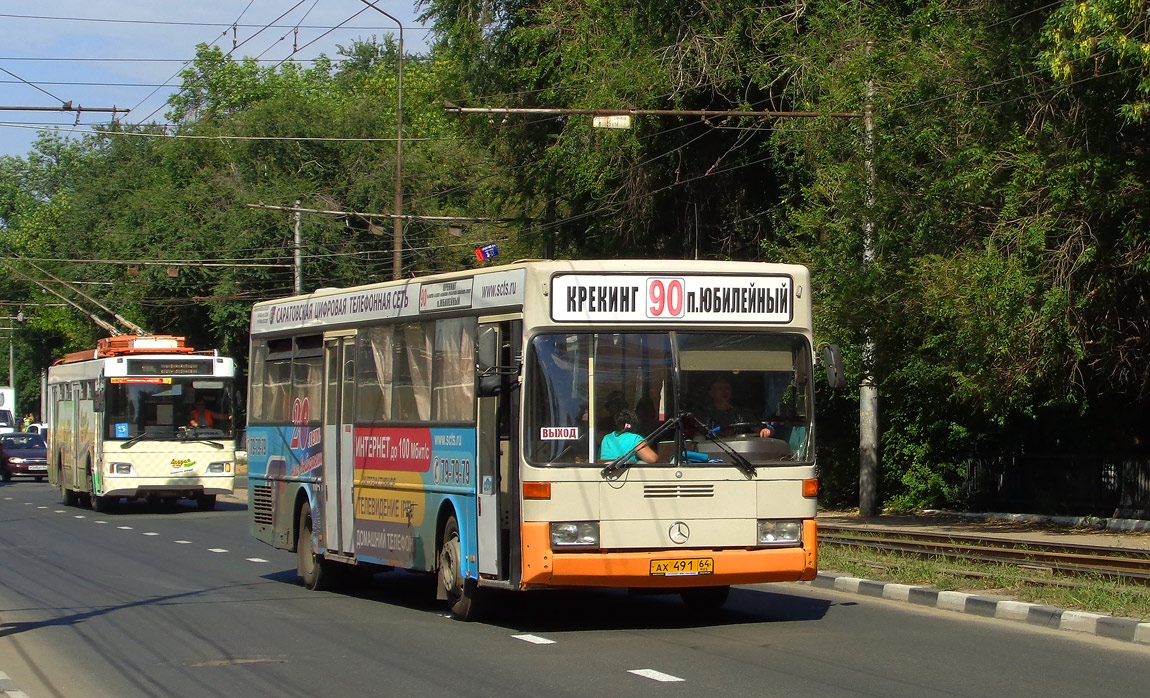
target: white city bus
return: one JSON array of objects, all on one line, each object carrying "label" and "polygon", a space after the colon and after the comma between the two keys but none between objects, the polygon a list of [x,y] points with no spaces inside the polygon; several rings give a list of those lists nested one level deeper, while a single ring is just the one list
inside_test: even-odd
[{"label": "white city bus", "polygon": [[[252,314],[248,425],[249,495],[252,535],[279,548],[295,550],[305,586],[316,589],[350,568],[438,571],[439,591],[457,617],[469,618],[485,588],[530,589],[561,586],[628,587],[679,592],[690,607],[718,608],[733,584],[812,579],[816,572],[816,472],[813,439],[814,355],[809,272],[802,266],[758,263],[634,260],[630,261],[537,261],[315,293],[256,304]],[[650,443],[654,462],[637,461],[628,453],[604,460],[599,447],[623,407],[635,416],[628,428]],[[727,381],[740,416],[734,423],[712,424],[706,403],[713,383]],[[827,377],[842,378],[836,350]]]},{"label": "white city bus", "polygon": [[[60,488],[62,501],[73,506],[85,497],[96,511],[108,511],[122,498],[169,502],[182,498],[194,499],[202,510],[214,509],[217,496],[234,492],[235,462],[235,429],[233,410],[235,393],[235,362],[212,351],[197,351],[186,344],[183,337],[122,335],[99,340],[96,349],[72,353],[48,368],[45,400],[48,424],[48,481]],[[209,415],[193,425],[192,415],[197,405]]]}]

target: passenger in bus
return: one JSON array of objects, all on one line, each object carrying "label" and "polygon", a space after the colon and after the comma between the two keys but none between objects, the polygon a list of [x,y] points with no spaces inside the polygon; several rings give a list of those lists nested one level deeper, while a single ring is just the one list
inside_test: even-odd
[{"label": "passenger in bus", "polygon": [[600,446],[600,460],[605,461],[612,461],[635,449],[630,458],[630,462],[637,462],[641,460],[648,463],[654,463],[658,458],[656,451],[646,444],[642,437],[633,431],[638,418],[634,411],[628,408],[623,408],[616,415],[615,430],[604,436]]},{"label": "passenger in bus", "polygon": [[774,435],[774,427],[747,413],[735,406],[733,402],[733,390],[730,380],[725,377],[719,377],[713,381],[708,392],[710,404],[704,408],[702,415],[704,425],[709,429],[715,431],[735,425],[759,425],[758,435],[764,439]]}]

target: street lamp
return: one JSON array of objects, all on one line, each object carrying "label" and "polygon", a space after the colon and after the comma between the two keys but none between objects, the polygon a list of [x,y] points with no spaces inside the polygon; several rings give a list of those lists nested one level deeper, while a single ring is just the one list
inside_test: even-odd
[{"label": "street lamp", "polygon": [[368,0],[360,0],[365,4],[395,22],[399,28],[397,95],[397,108],[396,169],[393,220],[393,280],[398,280],[402,273],[402,156],[402,88],[404,43],[403,38],[403,26],[397,18],[379,8],[372,2]]}]

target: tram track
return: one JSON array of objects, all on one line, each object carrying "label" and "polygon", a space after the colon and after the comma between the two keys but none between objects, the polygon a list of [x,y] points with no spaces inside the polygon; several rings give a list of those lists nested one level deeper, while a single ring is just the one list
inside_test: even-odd
[{"label": "tram track", "polygon": [[819,544],[894,552],[915,557],[943,559],[953,562],[974,562],[1015,566],[1062,577],[1082,577],[1091,576],[1118,579],[1150,586],[1150,550],[1104,546],[1049,543],[1006,536],[977,536],[906,529],[883,529],[819,523]]}]

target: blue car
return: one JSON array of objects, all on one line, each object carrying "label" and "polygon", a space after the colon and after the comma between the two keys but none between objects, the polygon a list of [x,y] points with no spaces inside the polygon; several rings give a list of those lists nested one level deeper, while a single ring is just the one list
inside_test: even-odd
[{"label": "blue car", "polygon": [[0,435],[0,478],[7,483],[14,476],[24,476],[33,477],[38,481],[43,481],[47,474],[46,442],[40,434],[15,432]]}]

